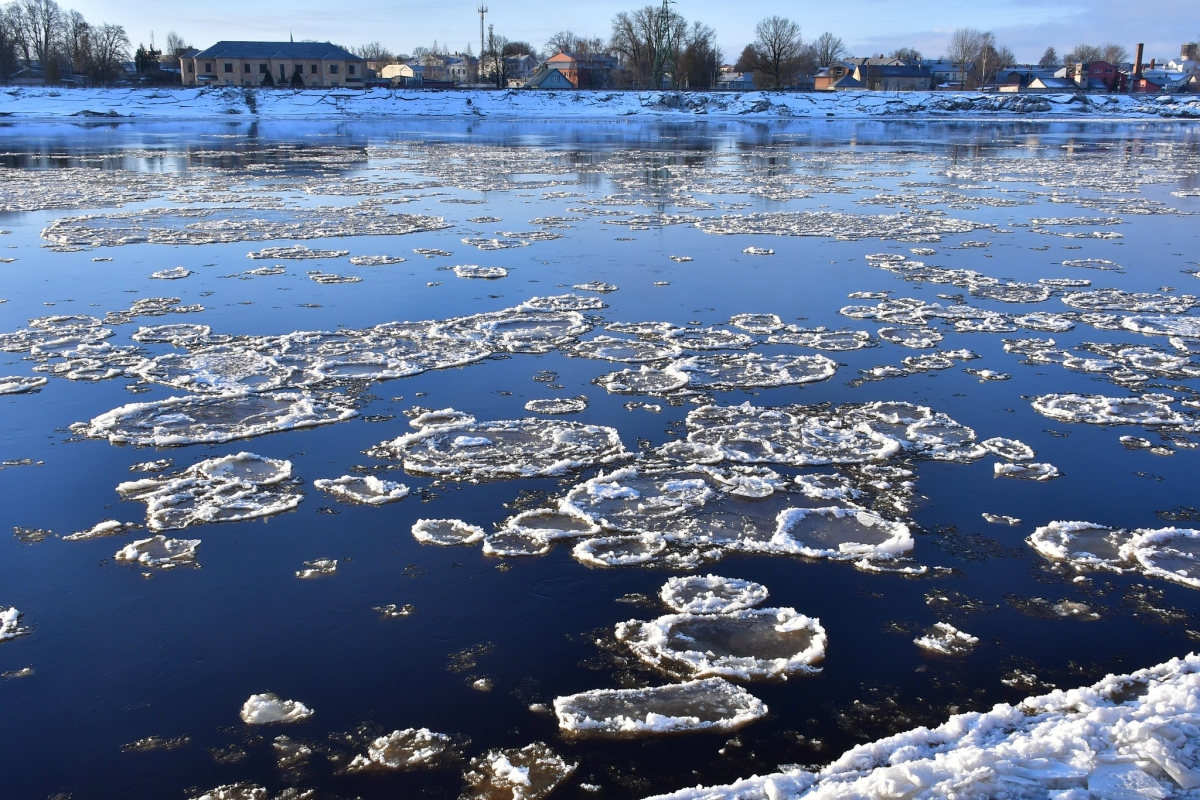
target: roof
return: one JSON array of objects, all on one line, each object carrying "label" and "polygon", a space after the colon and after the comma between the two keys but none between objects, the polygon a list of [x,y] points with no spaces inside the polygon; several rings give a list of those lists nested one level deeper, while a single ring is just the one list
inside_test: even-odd
[{"label": "roof", "polygon": [[243,41],[221,41],[206,49],[189,57],[202,58],[280,59],[309,60],[321,60],[325,59],[363,62],[363,58],[328,42],[265,42]]},{"label": "roof", "polygon": [[1066,78],[1048,77],[1039,76],[1034,78],[1031,83],[1036,82],[1040,83],[1044,88],[1057,88],[1074,90],[1078,88],[1074,81]]},{"label": "roof", "polygon": [[864,84],[848,73],[829,86],[834,89],[857,89],[864,88]]},{"label": "roof", "polygon": [[869,69],[871,75],[875,77],[910,78],[929,78],[931,74],[928,68],[904,65],[872,65]]},{"label": "roof", "polygon": [[530,78],[527,84],[528,87],[537,88],[546,83],[550,83],[552,88],[556,85],[574,88],[569,79],[560,71],[554,68],[543,68]]}]

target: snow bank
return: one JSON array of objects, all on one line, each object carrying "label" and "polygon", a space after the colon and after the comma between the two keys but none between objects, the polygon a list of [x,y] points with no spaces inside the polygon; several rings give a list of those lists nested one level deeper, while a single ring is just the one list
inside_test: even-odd
[{"label": "snow bank", "polygon": [[933,730],[924,727],[856,747],[816,774],[796,769],[769,776],[749,778],[727,786],[687,789],[658,797],[654,800],[762,800],[852,798],[937,798],[1054,797],[1063,800],[1190,796],[1179,791],[1200,788],[1200,656],[1194,654],[1128,675],[1107,677],[1093,686],[1026,699],[1017,705],[998,704],[990,712],[958,714]]},{"label": "snow bank", "polygon": [[413,91],[328,89],[294,90],[253,90],[231,87],[152,89],[74,89],[15,87],[0,92],[0,116],[16,119],[189,119],[210,118],[227,120],[241,116],[294,119],[391,117],[396,116],[586,118],[683,115],[822,118],[831,117],[898,117],[1003,116],[1067,118],[1094,116],[1114,118],[1175,117],[1200,117],[1200,99],[1193,96],[1161,97],[1054,95],[1024,95],[938,92],[740,93],[656,92]]}]

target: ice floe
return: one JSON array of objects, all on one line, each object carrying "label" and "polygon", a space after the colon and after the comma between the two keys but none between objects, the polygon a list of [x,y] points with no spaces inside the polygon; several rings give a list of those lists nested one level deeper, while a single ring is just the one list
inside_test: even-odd
[{"label": "ice floe", "polygon": [[374,476],[347,475],[336,479],[318,479],[313,482],[313,486],[340,500],[371,505],[382,505],[400,500],[409,495],[409,487],[396,482],[383,480]]},{"label": "ice floe", "polygon": [[45,386],[48,382],[48,378],[37,376],[0,376],[0,395],[20,394],[37,390]]},{"label": "ice floe", "polygon": [[483,541],[486,535],[485,531],[481,528],[456,519],[419,519],[412,525],[412,535],[420,542],[426,544],[435,544],[444,546],[467,545]]},{"label": "ice floe", "polygon": [[201,543],[199,539],[174,539],[160,534],[149,538],[138,540],[127,545],[114,555],[114,560],[128,562],[138,566],[165,569],[194,565],[198,548]]},{"label": "ice floe", "polygon": [[561,731],[573,736],[631,737],[651,734],[680,733],[694,731],[733,731],[761,718],[767,714],[766,704],[746,691],[718,677],[677,684],[639,689],[600,689],[557,698],[553,704]]},{"label": "ice floe", "polygon": [[0,642],[7,641],[30,632],[30,627],[20,625],[23,614],[14,607],[6,607],[0,606]]},{"label": "ice floe", "polygon": [[458,265],[451,268],[457,277],[464,278],[497,279],[507,277],[509,271],[502,267],[494,266]]},{"label": "ice floe", "polygon": [[176,280],[186,278],[195,273],[181,266],[173,268],[154,272],[149,276],[153,279]]},{"label": "ice floe", "polygon": [[587,409],[588,405],[588,398],[582,395],[574,398],[561,398],[537,399],[526,402],[525,409],[530,412],[551,415],[555,415],[579,413]]},{"label": "ice floe", "polygon": [[749,680],[785,680],[791,676],[810,674],[821,670],[817,663],[825,656],[826,634],[818,620],[805,616],[790,608],[745,609],[727,614],[670,614],[651,621],[629,621],[616,625],[616,638],[645,663],[671,676],[683,678],[722,677]]},{"label": "ice floe", "polygon": [[345,772],[352,773],[376,770],[387,771],[402,771],[433,767],[442,762],[458,757],[458,752],[451,737],[445,734],[436,733],[426,728],[414,729],[396,730],[384,736],[379,736],[369,743],[366,753],[357,755],[346,765]]},{"label": "ice floe", "polygon": [[240,717],[246,725],[255,725],[300,722],[312,716],[314,712],[300,701],[282,699],[272,692],[250,695],[240,710]]},{"label": "ice floe", "polygon": [[357,413],[336,396],[284,393],[274,393],[217,395],[209,397],[174,397],[164,400],[125,405],[72,427],[77,433],[93,438],[107,438],[110,442],[161,446],[224,442],[282,431],[327,424],[356,417]]},{"label": "ice floe", "polygon": [[608,463],[630,457],[614,428],[564,421],[533,418],[521,420],[477,422],[472,417],[454,416],[452,410],[447,410],[447,417],[432,419],[419,417],[411,422],[420,429],[379,445],[368,452],[374,457],[398,460],[412,474],[435,475],[461,480],[476,480],[558,475],[577,469]]},{"label": "ice floe", "polygon": [[960,656],[969,654],[979,642],[978,638],[962,631],[945,622],[938,622],[925,631],[923,635],[914,639],[914,644],[923,649],[950,656]]},{"label": "ice floe", "polygon": [[765,602],[769,595],[767,588],[761,584],[746,580],[725,578],[710,574],[706,576],[684,576],[670,578],[659,591],[664,603],[678,613],[699,614],[728,613],[751,608]]},{"label": "ice floe", "polygon": [[289,461],[265,458],[248,452],[202,461],[175,474],[124,482],[115,488],[122,499],[147,503],[147,527],[152,531],[176,530],[200,524],[237,521],[268,516],[295,508],[304,498],[291,475],[292,466]]},{"label": "ice floe", "polygon": [[543,742],[536,742],[521,748],[493,749],[471,760],[470,769],[463,774],[467,789],[460,796],[460,800],[540,800],[548,796],[574,773],[579,764],[564,759]]}]

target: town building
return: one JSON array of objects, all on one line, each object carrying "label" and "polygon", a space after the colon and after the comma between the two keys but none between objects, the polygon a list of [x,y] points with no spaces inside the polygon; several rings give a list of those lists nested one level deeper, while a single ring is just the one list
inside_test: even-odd
[{"label": "town building", "polygon": [[328,42],[274,42],[222,41],[204,50],[180,56],[180,71],[183,85],[196,86],[213,85],[304,87],[340,87],[363,88],[367,63],[364,59]]},{"label": "town building", "polygon": [[756,89],[752,73],[735,71],[733,67],[727,65],[721,67],[717,80],[716,89],[724,91],[752,91]]},{"label": "town building", "polygon": [[615,58],[607,54],[585,54],[560,52],[546,60],[542,65],[542,69],[557,70],[577,89],[606,89],[611,87],[614,73],[619,65]]},{"label": "town building", "polygon": [[526,88],[546,90],[571,90],[576,88],[569,78],[558,69],[544,66],[526,82]]},{"label": "town building", "polygon": [[1125,91],[1127,80],[1126,75],[1119,70],[1117,66],[1103,61],[1095,62],[1076,62],[1072,65],[1068,65],[1068,77],[1073,81],[1079,90],[1087,92],[1107,92],[1112,93]]}]

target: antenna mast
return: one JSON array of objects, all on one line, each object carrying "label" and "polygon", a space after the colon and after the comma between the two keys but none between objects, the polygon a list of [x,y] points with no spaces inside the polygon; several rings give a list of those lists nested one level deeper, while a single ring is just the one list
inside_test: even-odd
[{"label": "antenna mast", "polygon": [[676,70],[675,59],[675,45],[673,31],[673,15],[669,7],[675,0],[663,0],[661,8],[658,13],[654,32],[655,44],[654,64],[651,78],[652,82],[651,90],[661,90],[664,77],[669,75],[671,83],[674,83]]},{"label": "antenna mast", "polygon": [[479,58],[482,60],[485,50],[485,38],[484,34],[485,24],[485,16],[488,11],[487,5],[482,4],[477,7],[477,11],[480,16],[480,45]]}]

